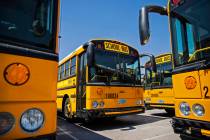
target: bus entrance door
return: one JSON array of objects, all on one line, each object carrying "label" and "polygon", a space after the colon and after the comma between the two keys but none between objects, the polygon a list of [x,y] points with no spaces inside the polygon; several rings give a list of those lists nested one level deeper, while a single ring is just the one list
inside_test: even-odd
[{"label": "bus entrance door", "polygon": [[81,53],[83,54],[79,55],[79,59],[77,60],[79,60],[78,75],[78,86],[77,90],[78,88],[77,94],[78,92],[77,97],[77,111],[81,113],[79,114],[83,113],[81,111],[86,108],[86,53]]}]

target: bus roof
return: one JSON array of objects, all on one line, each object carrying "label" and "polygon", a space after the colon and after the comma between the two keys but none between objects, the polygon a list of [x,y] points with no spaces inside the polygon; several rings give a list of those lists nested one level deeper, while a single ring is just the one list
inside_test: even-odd
[{"label": "bus roof", "polygon": [[68,55],[66,57],[59,61],[59,65],[63,64],[65,62],[69,59],[79,54],[85,50],[84,46],[89,43],[92,42],[92,43],[100,41],[104,41],[115,42],[125,45],[131,48],[137,52],[138,54],[138,50],[136,48],[132,47],[129,45],[121,41],[116,40],[112,39],[98,38],[94,39],[92,39],[80,46],[75,50]]},{"label": "bus roof", "polygon": [[113,39],[99,38],[95,38],[97,39],[92,39],[88,42],[101,41],[111,41],[121,43],[130,47],[133,48],[134,47],[131,47],[132,46],[127,44],[127,43],[117,40]]},{"label": "bus roof", "polygon": [[75,50],[61,60],[59,61],[59,65],[63,64],[64,62],[78,54],[84,51],[84,45],[79,46],[76,50]]}]

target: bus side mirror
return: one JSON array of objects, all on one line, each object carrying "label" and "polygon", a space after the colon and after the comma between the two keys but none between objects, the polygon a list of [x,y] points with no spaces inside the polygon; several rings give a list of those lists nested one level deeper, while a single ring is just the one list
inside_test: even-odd
[{"label": "bus side mirror", "polygon": [[150,37],[149,21],[148,15],[148,11],[146,7],[144,7],[140,10],[139,19],[139,33],[140,37],[141,45],[145,45],[148,41]]},{"label": "bus side mirror", "polygon": [[90,44],[87,49],[87,65],[91,67],[94,65],[94,46],[91,44]]},{"label": "bus side mirror", "polygon": [[145,54],[140,54],[139,58],[140,57],[141,58],[145,57],[149,57],[150,59],[151,66],[151,70],[156,73],[157,71],[156,63],[155,58],[155,56],[151,54],[147,53],[143,53]]},{"label": "bus side mirror", "polygon": [[144,45],[148,43],[150,36],[149,18],[149,14],[150,12],[159,13],[161,15],[167,15],[167,8],[159,6],[145,6],[144,8],[143,6],[139,13],[139,29],[140,41],[141,45]]}]

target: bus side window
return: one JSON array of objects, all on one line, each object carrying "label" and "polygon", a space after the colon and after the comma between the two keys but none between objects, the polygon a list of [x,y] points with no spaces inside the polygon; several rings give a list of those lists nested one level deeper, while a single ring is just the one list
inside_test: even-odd
[{"label": "bus side window", "polygon": [[70,74],[70,76],[77,74],[76,73],[76,56],[72,58],[71,61]]},{"label": "bus side window", "polygon": [[65,70],[64,65],[63,63],[61,66],[61,71],[60,78],[61,80],[64,79],[65,73],[64,74]]},{"label": "bus side window", "polygon": [[70,75],[70,60],[68,60],[65,64],[65,77],[69,77]]}]

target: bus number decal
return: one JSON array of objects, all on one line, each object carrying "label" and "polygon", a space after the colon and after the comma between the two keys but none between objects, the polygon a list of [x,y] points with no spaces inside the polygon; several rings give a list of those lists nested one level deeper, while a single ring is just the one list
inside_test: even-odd
[{"label": "bus number decal", "polygon": [[207,96],[208,92],[209,91],[207,86],[204,86],[203,88],[205,96],[205,98],[210,98],[210,96]]}]

